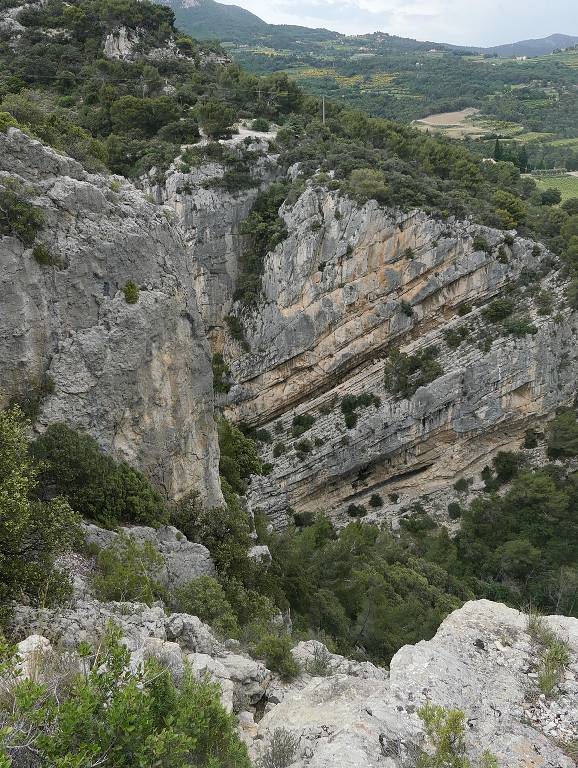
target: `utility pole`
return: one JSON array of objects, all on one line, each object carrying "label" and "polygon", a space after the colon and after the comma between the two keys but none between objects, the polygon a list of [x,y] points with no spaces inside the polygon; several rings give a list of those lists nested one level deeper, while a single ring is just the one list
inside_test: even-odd
[{"label": "utility pole", "polygon": [[323,94],[322,101],[322,120],[324,126],[326,124],[326,120],[325,101],[325,97]]}]

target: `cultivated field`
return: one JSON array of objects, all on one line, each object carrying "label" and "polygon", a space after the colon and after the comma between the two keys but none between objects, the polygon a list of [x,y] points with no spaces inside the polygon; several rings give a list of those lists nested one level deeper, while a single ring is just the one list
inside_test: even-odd
[{"label": "cultivated field", "polygon": [[533,177],[535,180],[540,190],[545,190],[551,188],[559,189],[562,195],[562,201],[575,197],[578,197],[578,175],[568,174],[567,175],[551,177]]}]

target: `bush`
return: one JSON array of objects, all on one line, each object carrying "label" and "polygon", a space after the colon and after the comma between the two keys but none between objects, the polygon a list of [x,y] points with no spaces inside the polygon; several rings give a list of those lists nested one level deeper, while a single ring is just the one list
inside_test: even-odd
[{"label": "bush", "polygon": [[[30,738],[34,744],[35,758],[39,765],[88,767],[97,765],[130,768],[137,766],[166,766],[172,768],[251,768],[246,749],[236,732],[235,718],[225,711],[221,703],[219,685],[196,681],[189,669],[177,688],[170,671],[153,659],[148,660],[143,668],[136,671],[131,667],[129,650],[121,643],[121,632],[109,624],[104,641],[95,651],[85,644],[78,649],[84,671],[76,675],[72,669],[68,685],[51,686],[24,681],[15,683],[10,700],[0,701],[0,723],[8,755],[19,755]],[[70,655],[61,661],[70,664]]]},{"label": "bush", "polygon": [[0,235],[9,235],[17,237],[25,246],[31,246],[39,232],[43,229],[45,222],[45,216],[43,210],[28,201],[34,191],[26,188],[15,179],[1,179],[0,184]]},{"label": "bush", "polygon": [[0,133],[6,133],[9,127],[18,127],[18,121],[9,113],[0,111]]},{"label": "bush", "polygon": [[69,596],[71,589],[69,577],[55,566],[56,559],[80,540],[80,520],[64,499],[57,497],[46,503],[33,499],[37,483],[38,467],[29,454],[27,435],[30,426],[18,407],[0,411],[0,552],[4,554],[0,559],[0,620],[2,620],[11,600],[46,605],[56,603]]},{"label": "bush", "polygon": [[507,317],[504,322],[504,328],[506,332],[514,336],[521,337],[527,335],[534,335],[538,333],[538,329],[530,320],[527,316]]},{"label": "bush", "polygon": [[485,236],[478,232],[473,239],[473,251],[480,251],[488,253],[492,252],[491,251],[491,247],[488,242]]},{"label": "bush", "polygon": [[467,756],[465,733],[465,714],[459,710],[448,710],[440,706],[429,703],[418,710],[418,714],[424,724],[425,730],[433,751],[432,753],[423,752],[419,761],[420,768],[461,768],[498,768],[497,760],[493,755],[486,751],[479,760],[472,762]]},{"label": "bush", "polygon": [[239,627],[232,607],[226,597],[224,589],[216,579],[209,576],[201,576],[176,590],[173,601],[174,606],[178,611],[196,616],[213,627],[220,634],[227,637],[236,637],[239,633]]},{"label": "bush", "polygon": [[347,191],[355,198],[362,203],[370,199],[374,199],[378,202],[384,204],[388,202],[390,194],[386,181],[384,173],[376,169],[370,168],[359,168],[352,171],[350,175]]},{"label": "bush", "polygon": [[406,301],[402,299],[400,306],[403,314],[410,318],[414,316],[414,311],[412,305]]},{"label": "bush", "polygon": [[214,353],[212,360],[213,382],[214,392],[226,394],[231,390],[231,385],[229,382],[230,370],[226,364],[223,355],[220,353]]},{"label": "bush", "polygon": [[240,261],[240,272],[235,297],[247,305],[253,305],[258,302],[261,290],[261,282],[266,255],[285,239],[288,234],[284,220],[279,215],[279,210],[287,195],[289,189],[285,184],[272,184],[265,192],[260,192],[253,205],[251,213],[241,226],[241,233],[247,237],[248,242],[242,253]]},{"label": "bush", "polygon": [[256,118],[251,125],[251,130],[259,132],[269,132],[271,127],[269,121],[263,118]]},{"label": "bush", "polygon": [[253,650],[254,655],[258,658],[262,658],[269,669],[278,673],[284,682],[289,682],[296,678],[300,672],[300,668],[291,651],[292,647],[292,642],[290,637],[285,634],[277,634],[269,633],[262,637]]},{"label": "bush", "polygon": [[378,494],[372,494],[371,498],[369,503],[371,507],[375,509],[383,507],[384,502],[382,496]]},{"label": "bush", "polygon": [[361,408],[366,408],[370,406],[380,407],[381,401],[376,395],[365,393],[358,396],[352,395],[347,395],[342,399],[341,408],[345,418],[345,423],[349,430],[354,428],[358,421],[358,415],[356,411]]},{"label": "bush", "polygon": [[451,502],[448,506],[447,510],[450,520],[454,520],[458,519],[463,515],[463,511],[459,503],[455,502]]},{"label": "bush", "polygon": [[443,374],[443,368],[435,359],[438,353],[437,347],[429,347],[421,352],[411,356],[394,349],[390,353],[384,368],[384,381],[386,390],[395,396],[402,398],[409,398],[421,387],[432,382]]},{"label": "bush", "polygon": [[38,264],[42,266],[58,266],[60,262],[58,258],[52,255],[50,251],[46,245],[39,243],[34,246],[33,251],[33,257]]},{"label": "bush", "polygon": [[295,415],[292,422],[292,436],[295,438],[299,437],[309,430],[315,422],[315,418],[311,415],[307,414],[301,414],[299,415]]},{"label": "bush", "polygon": [[21,390],[12,397],[10,402],[10,406],[18,406],[21,410],[26,418],[33,424],[37,421],[46,398],[50,396],[54,391],[55,387],[53,379],[47,374],[44,374],[39,377],[23,382]]},{"label": "bush", "polygon": [[510,316],[513,312],[515,307],[513,300],[505,298],[499,298],[494,300],[482,310],[482,315],[487,322],[494,323],[501,322]]},{"label": "bush", "polygon": [[123,289],[125,300],[127,304],[134,304],[138,303],[139,297],[139,289],[137,285],[132,281],[128,281]]},{"label": "bush", "polygon": [[96,572],[92,578],[92,586],[98,599],[102,601],[131,602],[142,602],[150,605],[157,600],[166,597],[166,592],[156,578],[157,573],[164,565],[164,559],[150,542],[138,543],[131,537],[123,533],[112,546],[99,550],[96,559]]},{"label": "bush", "polygon": [[247,553],[252,543],[248,516],[246,511],[230,488],[226,480],[223,480],[223,489],[227,503],[224,507],[210,510],[204,509],[194,493],[177,503],[172,515],[172,523],[184,533],[190,541],[202,544],[208,548],[215,563],[217,570],[221,576],[233,575],[244,575],[249,563]]},{"label": "bush", "polygon": [[459,478],[454,484],[454,489],[459,493],[464,493],[468,491],[470,484],[466,478]]},{"label": "bush", "polygon": [[299,738],[282,728],[277,728],[274,731],[270,740],[257,762],[257,768],[288,768],[294,762],[299,744]]},{"label": "bush", "polygon": [[274,458],[278,458],[284,454],[285,454],[287,449],[285,444],[280,442],[279,442],[277,443],[276,443],[273,449],[273,456]]},{"label": "bush", "polygon": [[235,114],[234,110],[222,101],[214,99],[210,99],[199,105],[197,112],[198,120],[199,124],[209,138],[217,139],[229,136],[233,130],[232,125],[235,119]]},{"label": "bush", "polygon": [[124,463],[117,463],[101,451],[95,440],[88,435],[77,432],[62,424],[54,424],[31,445],[33,454],[42,464],[39,480],[39,494],[41,498],[48,499],[59,495],[65,497],[73,508],[85,517],[107,527],[113,527],[122,522],[156,526],[166,522],[168,515],[164,499],[143,474]]},{"label": "bush", "polygon": [[362,505],[358,505],[351,503],[347,509],[347,513],[350,517],[355,518],[362,518],[367,516],[367,509]]}]

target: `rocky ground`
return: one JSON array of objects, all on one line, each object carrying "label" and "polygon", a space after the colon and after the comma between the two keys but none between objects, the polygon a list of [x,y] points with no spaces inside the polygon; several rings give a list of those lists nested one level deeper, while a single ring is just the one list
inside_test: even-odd
[{"label": "rocky ground", "polygon": [[96,641],[110,619],[121,628],[135,667],[151,656],[160,659],[179,680],[187,663],[199,678],[207,677],[221,685],[223,705],[238,715],[240,731],[255,761],[282,735],[291,739],[293,768],[404,768],[415,764],[416,756],[425,745],[423,726],[417,712],[426,701],[463,710],[467,719],[467,741],[470,754],[479,755],[488,748],[497,757],[500,768],[571,768],[575,763],[570,756],[578,738],[578,620],[552,616],[543,621],[569,646],[570,659],[559,684],[549,696],[540,693],[537,682],[539,649],[528,630],[528,618],[518,611],[489,601],[469,602],[446,619],[432,640],[404,647],[395,656],[388,670],[338,657],[316,641],[299,642],[292,651],[302,670],[296,680],[286,685],[260,661],[251,658],[237,641],[220,638],[196,617],[183,614],[167,615],[160,604],[152,607],[133,603],[100,603],[84,592],[66,609],[40,610],[19,606],[14,617],[14,631],[22,640],[19,646],[26,670],[38,669],[36,654],[72,652],[81,640]]}]

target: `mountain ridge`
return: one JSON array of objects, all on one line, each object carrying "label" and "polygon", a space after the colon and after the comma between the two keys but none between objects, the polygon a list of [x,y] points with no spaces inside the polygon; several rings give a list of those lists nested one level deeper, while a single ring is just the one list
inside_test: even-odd
[{"label": "mountain ridge", "polygon": [[170,7],[175,13],[177,23],[185,30],[199,39],[217,39],[228,42],[245,43],[250,42],[250,35],[264,35],[271,38],[278,37],[280,44],[285,36],[297,36],[311,40],[341,40],[364,37],[371,35],[384,35],[394,40],[416,43],[416,49],[425,45],[439,47],[448,50],[466,50],[501,57],[545,55],[561,48],[569,48],[578,44],[578,36],[555,33],[542,38],[531,38],[493,46],[460,45],[431,41],[425,41],[393,35],[378,30],[360,35],[348,35],[324,28],[314,28],[306,26],[268,23],[257,15],[237,5],[230,5],[211,0],[159,0],[159,4]]}]

